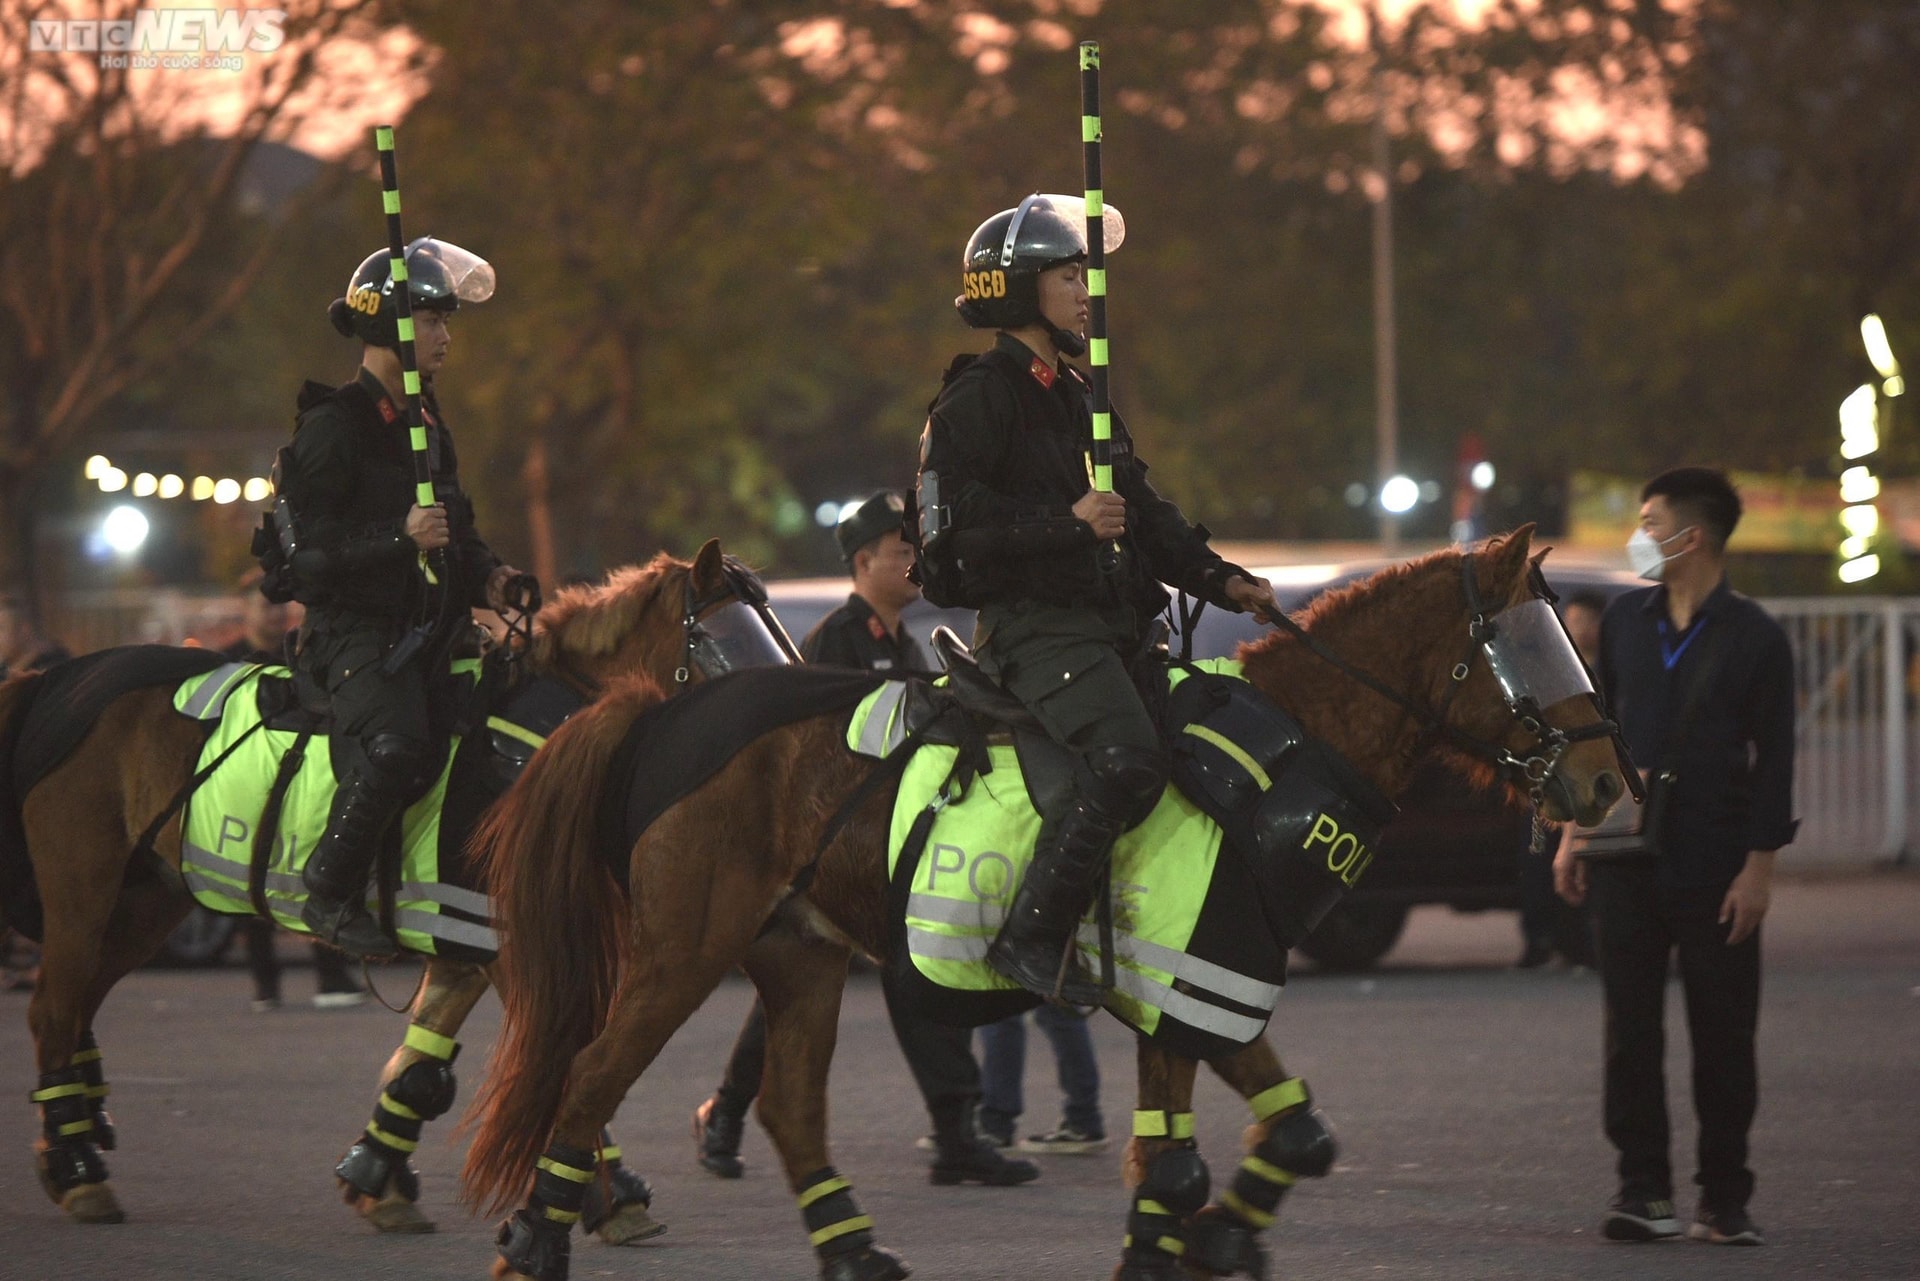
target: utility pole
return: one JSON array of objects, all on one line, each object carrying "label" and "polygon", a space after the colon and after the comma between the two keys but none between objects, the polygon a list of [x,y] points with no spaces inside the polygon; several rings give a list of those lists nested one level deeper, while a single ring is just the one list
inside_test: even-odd
[{"label": "utility pole", "polygon": [[[1375,109],[1372,126],[1372,161],[1376,181],[1368,192],[1372,205],[1372,229],[1376,395],[1376,505],[1387,480],[1397,473],[1397,377],[1391,161],[1386,121],[1386,48],[1377,6],[1369,8],[1369,34],[1374,56]],[[1381,510],[1379,514],[1379,539],[1383,552],[1390,554],[1398,550],[1399,517]]]}]

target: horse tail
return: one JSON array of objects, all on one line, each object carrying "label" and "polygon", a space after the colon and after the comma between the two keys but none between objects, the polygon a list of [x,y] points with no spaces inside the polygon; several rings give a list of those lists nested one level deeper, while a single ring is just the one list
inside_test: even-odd
[{"label": "horse tail", "polygon": [[38,908],[27,905],[37,901],[21,809],[24,798],[15,795],[13,758],[28,711],[37,696],[43,679],[40,673],[18,674],[0,683],[0,923],[24,933],[39,934],[30,918],[39,916]]},{"label": "horse tail", "polygon": [[637,676],[612,687],[598,702],[565,722],[533,757],[515,786],[482,818],[468,847],[479,866],[503,945],[492,972],[503,1004],[503,1025],[469,1124],[478,1127],[462,1170],[464,1200],[497,1211],[522,1192],[556,1119],[572,1059],[602,1030],[630,939],[628,902],[602,849],[598,821],[615,757],[636,717],[666,697],[650,679]]}]

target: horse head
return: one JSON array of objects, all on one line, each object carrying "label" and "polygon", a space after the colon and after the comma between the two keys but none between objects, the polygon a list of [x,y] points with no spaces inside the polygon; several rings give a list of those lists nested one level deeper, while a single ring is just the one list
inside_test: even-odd
[{"label": "horse head", "polygon": [[691,562],[661,552],[645,565],[613,569],[604,583],[562,589],[537,615],[531,661],[535,670],[562,676],[591,696],[616,676],[643,672],[669,693],[695,678],[715,676],[741,667],[799,661],[796,648],[767,605],[765,587],[746,565],[723,552],[717,539],[707,541]]},{"label": "horse head", "polygon": [[[1275,633],[1243,651],[1248,676],[1375,780],[1389,796],[1400,792],[1422,750],[1434,750],[1480,782],[1502,781],[1516,800],[1530,801],[1547,819],[1594,824],[1625,794],[1624,755],[1583,664],[1554,612],[1527,525],[1475,548],[1447,550],[1386,570],[1314,604],[1304,623],[1310,642]],[[1340,667],[1348,679],[1329,681],[1328,661]]]}]

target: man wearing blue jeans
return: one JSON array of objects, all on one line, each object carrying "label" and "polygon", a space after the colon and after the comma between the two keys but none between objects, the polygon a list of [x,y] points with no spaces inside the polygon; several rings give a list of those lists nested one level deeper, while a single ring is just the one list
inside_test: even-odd
[{"label": "man wearing blue jeans", "polygon": [[[1064,1102],[1062,1120],[1052,1131],[1022,1139],[1017,1146],[1021,1151],[1080,1154],[1102,1151],[1108,1143],[1099,1100],[1100,1078],[1087,1023],[1087,1016],[1065,1007],[1045,1003],[1034,1010],[1034,1019],[1051,1043]],[[980,1027],[983,1055],[980,1130],[988,1140],[1002,1146],[1010,1145],[1022,1110],[1026,1039],[1024,1014]]]}]

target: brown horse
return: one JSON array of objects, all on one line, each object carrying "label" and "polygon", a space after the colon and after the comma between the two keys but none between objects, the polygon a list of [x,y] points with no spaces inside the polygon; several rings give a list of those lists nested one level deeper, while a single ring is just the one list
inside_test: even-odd
[{"label": "brown horse", "polygon": [[[814,863],[832,818],[878,766],[844,749],[845,716],[818,716],[760,736],[648,826],[632,848],[624,893],[599,849],[595,823],[618,746],[635,718],[661,696],[644,682],[630,682],[560,729],[475,837],[505,935],[499,973],[506,1022],[473,1114],[479,1128],[463,1172],[466,1198],[499,1209],[533,1185],[527,1207],[507,1220],[495,1276],[551,1281],[565,1274],[568,1237],[601,1126],[670,1037],[734,965],[744,965],[767,1010],[770,1065],[758,1103],[829,1281],[904,1277],[827,1161],[825,1088],[850,951],[886,958],[892,936],[886,910],[888,835],[895,787],[875,788]],[[1476,553],[1440,552],[1320,601],[1306,620],[1314,640],[1378,681],[1373,691],[1290,635],[1275,633],[1242,651],[1246,676],[1391,797],[1403,788],[1436,720],[1454,742],[1474,741],[1507,764],[1519,766],[1552,817],[1594,822],[1622,793],[1617,757],[1593,697],[1556,694],[1544,713],[1496,682],[1489,616],[1526,604],[1512,619],[1536,621],[1527,528]],[[1249,1154],[1229,1191],[1205,1207],[1205,1171],[1192,1149],[1191,1095],[1196,1065],[1140,1040],[1138,1115],[1128,1166],[1137,1188],[1120,1276],[1133,1279],[1183,1276],[1182,1258],[1225,1274],[1259,1267],[1257,1234],[1294,1178],[1325,1173],[1334,1154],[1304,1089],[1261,1039],[1212,1064],[1254,1107]],[[791,887],[810,863],[815,873],[802,892]]]},{"label": "brown horse", "polygon": [[[152,955],[195,902],[181,877],[180,820],[170,819],[154,842],[152,859],[133,856],[134,840],[193,776],[206,726],[175,712],[171,686],[129,692],[110,703],[76,749],[18,802],[45,925],[41,979],[29,1007],[48,1134],[38,1143],[42,1185],[70,1216],[85,1222],[119,1222],[123,1216],[98,1151],[114,1141],[100,1102],[107,1090],[91,1025],[113,985]],[[705,621],[757,591],[757,582],[710,541],[690,563],[661,554],[646,566],[615,570],[602,585],[565,590],[538,615],[528,665],[533,674],[555,677],[588,699],[625,674],[645,673],[669,689],[699,673],[725,669],[703,645]],[[421,1123],[452,1105],[454,1037],[489,985],[488,967],[443,956],[430,956],[405,1040],[383,1069],[374,1121],[337,1171],[345,1197],[381,1231],[420,1232],[434,1227],[413,1205],[419,1189],[408,1162]],[[642,1183],[617,1167],[618,1149],[611,1149],[612,1202],[604,1206],[599,1234],[618,1245],[662,1230],[648,1216]],[[390,1107],[394,1084],[411,1068],[439,1111]],[[24,676],[0,685],[0,728],[12,722],[40,677]],[[370,1135],[390,1142],[369,1152]],[[81,1089],[58,1079],[78,1073]]]}]

